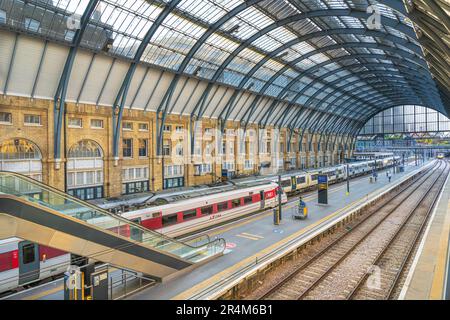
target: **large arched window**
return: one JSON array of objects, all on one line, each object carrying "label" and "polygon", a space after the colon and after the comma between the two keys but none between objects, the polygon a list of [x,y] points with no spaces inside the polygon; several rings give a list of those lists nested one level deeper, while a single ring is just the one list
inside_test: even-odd
[{"label": "large arched window", "polygon": [[90,200],[91,199],[102,198],[104,194],[103,189],[103,154],[102,150],[98,144],[91,140],[81,140],[70,148],[68,153],[67,170],[67,181],[68,193],[82,199]]},{"label": "large arched window", "polygon": [[42,182],[42,156],[37,146],[29,140],[17,138],[4,141],[5,142],[0,143],[0,170],[20,173]]}]

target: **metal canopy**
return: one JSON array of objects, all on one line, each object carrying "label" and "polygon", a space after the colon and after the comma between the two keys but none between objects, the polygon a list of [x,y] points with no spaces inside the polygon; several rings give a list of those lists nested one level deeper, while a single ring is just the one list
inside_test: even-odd
[{"label": "metal canopy", "polygon": [[[0,28],[22,33],[65,45],[71,48],[55,97],[56,135],[60,135],[60,131],[65,92],[77,47],[114,58],[107,79],[116,60],[128,63],[128,70],[115,92],[106,92],[114,97],[114,153],[117,157],[122,113],[127,103],[128,92],[133,91],[132,109],[139,92],[149,91],[143,84],[151,65],[172,75],[155,109],[158,115],[158,142],[162,137],[162,129],[167,113],[171,112],[175,103],[184,111],[188,102],[194,105],[186,111],[194,119],[207,115],[217,117],[222,125],[228,120],[237,120],[247,126],[256,112],[266,114],[259,118],[261,124],[287,125],[292,129],[336,130],[325,124],[340,118],[348,118],[350,128],[358,126],[377,110],[397,103],[421,104],[446,114],[450,111],[449,78],[449,6],[442,0],[433,1],[411,0],[406,8],[401,0],[247,0],[101,0],[97,1],[81,0],[3,0],[0,4]],[[135,71],[138,65],[147,65],[147,70],[140,81],[136,80]],[[219,96],[217,85],[227,88],[219,103],[210,103]],[[192,91],[187,102],[180,98],[183,91]],[[97,58],[92,57],[87,73],[97,64]],[[387,93],[380,83],[392,88],[405,87]],[[161,79],[161,75],[155,82],[149,102]],[[194,88],[186,78],[199,79]],[[373,25],[377,14],[380,14],[380,25]],[[9,77],[8,73],[3,92],[7,92]],[[80,96],[88,77],[85,73]],[[98,97],[104,95],[105,84]],[[201,95],[191,95],[201,89]],[[132,83],[138,88],[131,90]],[[140,108],[146,110],[148,103]]]}]

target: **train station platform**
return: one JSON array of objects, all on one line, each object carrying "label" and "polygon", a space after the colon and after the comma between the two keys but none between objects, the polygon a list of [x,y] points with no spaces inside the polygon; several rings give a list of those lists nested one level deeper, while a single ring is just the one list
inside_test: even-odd
[{"label": "train station platform", "polygon": [[447,180],[432,214],[431,219],[426,229],[417,251],[399,298],[406,300],[446,300],[450,299],[450,285],[448,276],[450,272],[450,258],[449,244],[450,236],[450,180],[448,177]]},{"label": "train station platform", "polygon": [[[128,297],[130,299],[144,300],[149,299],[187,299],[203,289],[250,263],[257,261],[259,257],[289,241],[293,237],[324,220],[332,216],[344,214],[354,203],[359,202],[370,194],[380,193],[386,190],[388,186],[405,179],[420,169],[413,162],[405,166],[405,172],[392,175],[392,180],[390,184],[384,170],[379,172],[377,183],[369,183],[369,177],[365,176],[350,180],[350,195],[346,195],[346,182],[330,186],[329,193],[329,205],[317,205],[317,190],[302,197],[309,207],[309,216],[307,220],[292,220],[292,213],[295,207],[290,204],[286,204],[283,209],[283,218],[280,225],[276,226],[273,223],[272,209],[213,229],[206,232],[211,238],[225,238],[227,242],[227,249],[224,255],[176,278],[146,289]],[[58,282],[46,284],[14,295],[13,299],[41,300],[56,299],[63,299],[62,283]]]},{"label": "train station platform", "polygon": [[223,256],[200,267],[187,274],[144,290],[129,297],[134,300],[157,299],[188,299],[195,296],[203,290],[252,263],[258,263],[258,259],[262,257],[272,250],[286,243],[299,234],[330,217],[343,214],[350,209],[355,202],[359,202],[370,195],[384,192],[389,186],[406,179],[420,169],[412,164],[405,167],[405,172],[394,174],[390,183],[384,171],[379,173],[377,183],[369,183],[369,176],[364,176],[351,181],[350,186],[350,193],[347,197],[345,183],[331,187],[329,191],[329,205],[317,205],[317,191],[303,198],[309,207],[309,217],[305,220],[293,220],[292,214],[295,207],[288,204],[284,207],[282,223],[278,226],[274,225],[271,210],[228,225],[222,226],[208,232],[212,239],[217,236],[226,239],[228,248]]}]

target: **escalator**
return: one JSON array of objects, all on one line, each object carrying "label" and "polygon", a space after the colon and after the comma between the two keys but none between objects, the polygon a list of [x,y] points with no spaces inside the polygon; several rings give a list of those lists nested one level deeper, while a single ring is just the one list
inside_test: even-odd
[{"label": "escalator", "polygon": [[222,254],[225,248],[225,239],[216,239],[210,242],[209,238],[197,239],[195,245],[173,239],[155,231],[149,230],[134,222],[113,214],[42,183],[22,175],[10,172],[0,172],[0,239],[12,237],[17,237],[40,244],[135,271],[163,280],[168,278],[182,271],[186,271],[196,266]]}]

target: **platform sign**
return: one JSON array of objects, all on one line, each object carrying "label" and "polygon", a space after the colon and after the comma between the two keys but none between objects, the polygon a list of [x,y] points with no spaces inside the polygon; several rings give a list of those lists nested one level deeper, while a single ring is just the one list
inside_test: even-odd
[{"label": "platform sign", "polygon": [[318,175],[318,203],[321,204],[328,204],[328,176],[326,175]]},{"label": "platform sign", "polygon": [[227,181],[228,179],[228,169],[222,169],[221,171],[221,175],[222,181]]}]

